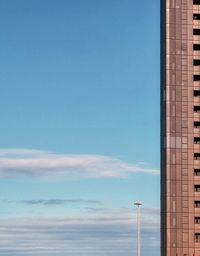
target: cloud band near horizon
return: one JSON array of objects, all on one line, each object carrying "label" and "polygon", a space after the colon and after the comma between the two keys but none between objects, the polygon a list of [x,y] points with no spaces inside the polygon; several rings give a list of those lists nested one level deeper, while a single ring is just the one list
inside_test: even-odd
[{"label": "cloud band near horizon", "polygon": [[[40,255],[51,256],[49,255],[61,256],[68,255],[81,256],[91,256],[96,255],[103,256],[107,255],[114,256],[130,256],[136,254],[136,217],[133,209],[121,208],[116,209],[100,209],[93,212],[91,211],[81,217],[49,218],[26,218],[4,219],[0,219],[0,255],[15,256],[29,255],[30,256]],[[142,217],[141,221],[142,229],[141,233],[142,239],[142,254],[146,254],[152,256],[158,256],[160,243],[159,238],[159,209],[147,209],[142,209]]]}]

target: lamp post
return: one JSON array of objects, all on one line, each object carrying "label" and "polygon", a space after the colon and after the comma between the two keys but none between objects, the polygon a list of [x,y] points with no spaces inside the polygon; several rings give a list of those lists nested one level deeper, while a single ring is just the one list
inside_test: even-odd
[{"label": "lamp post", "polygon": [[137,201],[133,204],[136,206],[137,212],[137,256],[140,256],[140,207],[142,204],[142,202],[141,201]]}]

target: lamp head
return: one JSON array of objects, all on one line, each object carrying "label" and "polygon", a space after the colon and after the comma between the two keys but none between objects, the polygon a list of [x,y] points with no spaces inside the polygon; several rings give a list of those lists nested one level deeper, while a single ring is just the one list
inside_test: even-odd
[{"label": "lamp head", "polygon": [[138,207],[142,205],[142,202],[140,201],[136,201],[135,200],[134,205]]}]

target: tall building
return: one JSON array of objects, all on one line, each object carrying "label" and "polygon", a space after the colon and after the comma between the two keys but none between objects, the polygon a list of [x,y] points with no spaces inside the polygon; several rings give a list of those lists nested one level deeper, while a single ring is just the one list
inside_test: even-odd
[{"label": "tall building", "polygon": [[161,0],[161,256],[200,256],[200,0]]}]

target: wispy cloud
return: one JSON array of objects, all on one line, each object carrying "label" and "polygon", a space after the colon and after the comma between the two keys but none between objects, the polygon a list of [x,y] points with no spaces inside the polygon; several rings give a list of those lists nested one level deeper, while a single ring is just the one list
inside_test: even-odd
[{"label": "wispy cloud", "polygon": [[60,199],[49,199],[47,200],[42,199],[38,200],[23,200],[20,202],[30,205],[55,205],[72,204],[88,204],[97,205],[101,205],[101,201],[97,200],[92,200],[76,199],[66,199],[68,200]]},{"label": "wispy cloud", "polygon": [[[25,255],[34,256],[36,255],[45,256],[53,255],[58,256],[70,255],[77,256],[103,256],[107,255],[114,256],[120,256],[124,255],[129,256],[136,254],[136,217],[132,209],[121,208],[119,209],[101,209],[97,212],[88,212],[85,217],[75,218],[70,217],[53,219],[47,218],[33,219],[8,219],[0,220],[0,255],[15,256],[21,256]],[[142,238],[142,255],[159,256],[159,209],[142,209],[142,230],[141,234]]]},{"label": "wispy cloud", "polygon": [[18,177],[32,177],[48,179],[56,179],[63,178],[67,179],[74,178],[98,178],[107,177],[114,178],[125,177],[130,174],[140,172],[152,174],[157,174],[160,172],[156,169],[150,169],[146,167],[139,165],[135,165],[127,163],[117,158],[112,157],[108,156],[96,155],[81,155],[60,154],[52,152],[41,151],[37,150],[17,149],[0,149],[0,177],[5,177],[9,178]]}]

